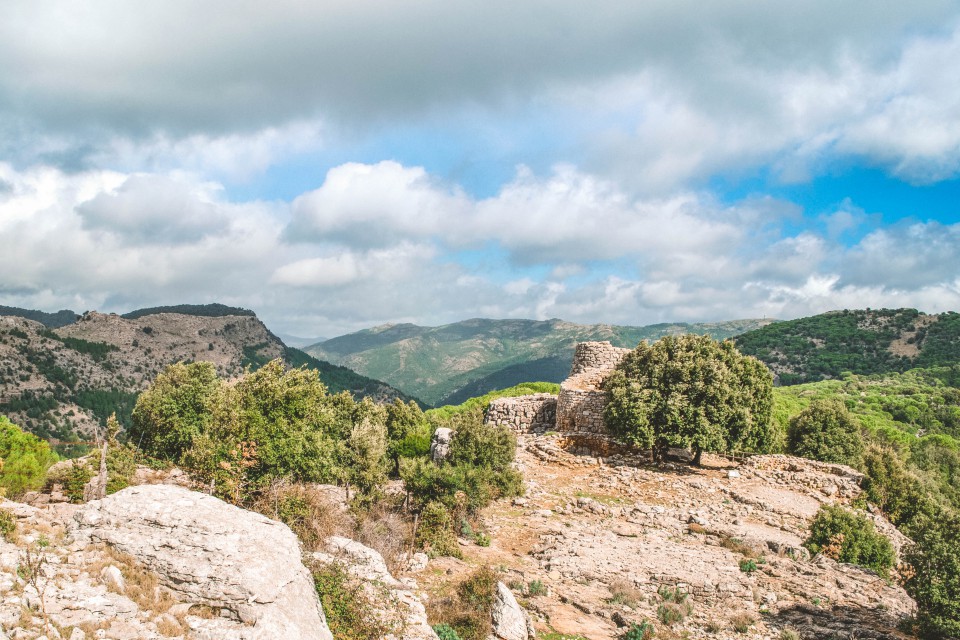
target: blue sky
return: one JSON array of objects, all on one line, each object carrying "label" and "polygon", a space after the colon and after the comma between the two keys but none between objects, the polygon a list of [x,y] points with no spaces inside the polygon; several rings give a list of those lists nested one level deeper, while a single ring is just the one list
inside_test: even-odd
[{"label": "blue sky", "polygon": [[42,309],[125,311],[140,306],[217,301],[252,308],[277,332],[328,337],[386,322],[444,323],[472,317],[548,318],[621,324],[803,316],[837,308],[911,306],[930,312],[960,309],[960,6],[955,2],[808,2],[782,6],[755,2],[464,2],[238,3],[169,1],[151,6],[114,2],[8,2],[0,31],[0,212],[0,239],[6,249],[0,303]]}]

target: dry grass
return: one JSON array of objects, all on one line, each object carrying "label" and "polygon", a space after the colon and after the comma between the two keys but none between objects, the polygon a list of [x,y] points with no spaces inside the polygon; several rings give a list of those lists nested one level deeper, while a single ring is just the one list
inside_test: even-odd
[{"label": "dry grass", "polygon": [[112,565],[119,569],[124,579],[126,588],[123,594],[135,602],[140,608],[158,614],[167,612],[178,601],[173,593],[168,589],[160,585],[158,576],[136,561],[134,557],[107,546],[99,546],[99,559],[86,567],[87,573],[98,579],[103,569]]},{"label": "dry grass", "polygon": [[746,613],[741,613],[734,616],[730,619],[731,625],[736,632],[740,633],[744,633],[748,632],[750,627],[754,624],[755,620],[752,616]]},{"label": "dry grass", "polygon": [[383,504],[370,510],[360,521],[355,534],[357,541],[379,552],[383,557],[391,573],[395,574],[400,570],[406,554],[412,547],[412,527],[410,522],[399,513],[391,509],[389,505]]},{"label": "dry grass", "polygon": [[607,600],[612,604],[622,604],[634,608],[645,599],[643,592],[639,589],[629,580],[622,578],[617,578],[610,582],[608,588],[612,596]]},{"label": "dry grass", "polygon": [[320,549],[327,538],[333,535],[350,535],[354,527],[353,519],[341,504],[337,503],[323,491],[311,485],[295,484],[283,481],[276,481],[261,494],[251,507],[268,517],[285,523],[293,530],[307,551],[315,551]]},{"label": "dry grass", "polygon": [[737,538],[726,536],[721,536],[720,545],[725,548],[740,554],[747,558],[759,558],[763,552]]}]

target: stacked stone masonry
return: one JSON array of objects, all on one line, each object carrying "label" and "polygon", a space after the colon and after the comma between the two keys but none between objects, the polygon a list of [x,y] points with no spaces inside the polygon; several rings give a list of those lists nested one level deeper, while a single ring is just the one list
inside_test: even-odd
[{"label": "stacked stone masonry", "polygon": [[485,423],[508,426],[517,433],[556,430],[561,432],[603,434],[607,433],[603,418],[605,395],[602,389],[602,382],[630,350],[614,347],[608,342],[583,342],[576,346],[570,377],[562,383],[559,396],[544,394],[500,399],[493,401],[487,411]]},{"label": "stacked stone masonry", "polygon": [[533,432],[540,433],[555,429],[556,419],[557,396],[545,393],[518,397],[500,398],[491,402],[487,410],[485,420],[486,424],[501,426],[507,426],[517,433]]}]

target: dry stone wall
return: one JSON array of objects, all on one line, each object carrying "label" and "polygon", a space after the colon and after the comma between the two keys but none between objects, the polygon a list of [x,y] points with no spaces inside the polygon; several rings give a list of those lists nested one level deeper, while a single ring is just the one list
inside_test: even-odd
[{"label": "dry stone wall", "polygon": [[535,432],[540,433],[550,430],[573,433],[607,434],[603,418],[603,413],[606,401],[602,386],[603,381],[630,350],[614,347],[608,342],[582,342],[576,346],[570,377],[562,383],[559,396],[544,394],[495,399],[488,407],[485,419],[486,424],[507,426],[517,433]]},{"label": "dry stone wall", "polygon": [[494,399],[488,407],[485,419],[487,425],[507,426],[516,433],[523,433],[530,432],[541,433],[555,429],[556,421],[557,396],[545,393],[524,396]]}]

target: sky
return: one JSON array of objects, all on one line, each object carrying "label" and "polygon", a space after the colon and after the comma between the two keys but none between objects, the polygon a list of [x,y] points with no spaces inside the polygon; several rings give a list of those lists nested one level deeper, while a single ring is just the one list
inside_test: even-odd
[{"label": "sky", "polygon": [[960,309],[960,3],[942,0],[761,2],[517,0],[296,2],[160,1],[5,1],[0,44],[0,304],[46,310],[123,312],[149,305],[217,302],[253,309],[275,332],[330,337],[384,323],[443,324],[473,317],[546,319],[636,325],[759,317],[794,318],[842,308],[914,307],[929,313]]}]

